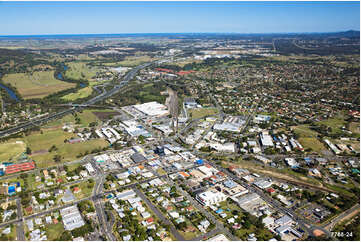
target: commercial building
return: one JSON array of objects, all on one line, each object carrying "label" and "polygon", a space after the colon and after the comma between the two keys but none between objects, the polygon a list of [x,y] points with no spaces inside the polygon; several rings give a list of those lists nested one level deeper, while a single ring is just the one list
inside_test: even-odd
[{"label": "commercial building", "polygon": [[219,203],[226,200],[227,196],[223,193],[215,190],[210,190],[203,192],[196,195],[196,199],[203,205],[206,206],[208,206]]},{"label": "commercial building", "polygon": [[236,149],[236,147],[235,143],[226,143],[222,144],[220,143],[212,142],[208,144],[210,145],[209,146],[214,149],[220,152],[230,152],[234,153]]},{"label": "commercial building", "polygon": [[120,193],[116,194],[117,199],[124,200],[124,201],[134,197],[136,196],[136,193],[132,190],[126,190]]},{"label": "commercial building", "polygon": [[261,133],[260,136],[260,141],[262,145],[262,146],[267,147],[273,147],[274,145],[272,139],[272,137],[268,134],[269,133],[265,131]]},{"label": "commercial building", "polygon": [[137,137],[141,135],[145,137],[151,137],[151,134],[140,124],[135,120],[127,120],[125,121],[121,121],[123,122],[118,125],[122,128],[130,135],[133,137]]},{"label": "commercial building", "polygon": [[254,185],[255,185],[261,189],[265,189],[270,187],[272,186],[272,182],[268,180],[265,180],[261,179],[263,180],[259,180],[255,182],[254,181]]},{"label": "commercial building", "polygon": [[292,168],[297,168],[299,167],[299,163],[293,158],[285,158],[285,160],[286,164]]},{"label": "commercial building", "polygon": [[60,210],[60,212],[64,226],[65,230],[67,230],[69,231],[80,227],[84,225],[85,225],[85,223],[76,205],[74,205]]},{"label": "commercial building", "polygon": [[214,130],[222,131],[237,132],[239,133],[241,131],[241,127],[245,124],[245,120],[244,117],[238,116],[230,116],[226,118],[222,124],[215,124],[213,127]]},{"label": "commercial building", "polygon": [[95,171],[92,165],[90,164],[92,163],[86,163],[84,166],[86,170],[87,170],[89,174],[91,174],[95,173]]},{"label": "commercial building", "polygon": [[139,111],[149,116],[154,117],[160,117],[164,116],[169,115],[169,111],[168,111],[166,106],[157,102],[153,101],[155,102],[150,102],[137,105],[132,106]]}]

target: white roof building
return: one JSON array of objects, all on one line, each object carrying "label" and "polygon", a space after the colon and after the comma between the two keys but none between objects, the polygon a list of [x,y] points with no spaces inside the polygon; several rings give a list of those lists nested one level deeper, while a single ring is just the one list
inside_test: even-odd
[{"label": "white roof building", "polygon": [[207,241],[231,241],[223,234],[219,234],[213,237],[208,239]]},{"label": "white roof building", "polygon": [[225,143],[223,144],[219,143],[213,142],[209,144],[211,148],[212,148],[218,151],[223,152],[230,152],[234,153],[236,148],[236,147],[234,143]]},{"label": "white roof building", "polygon": [[218,191],[213,190],[209,190],[204,192],[203,192],[196,195],[196,199],[202,204],[205,206],[213,205],[223,201],[226,200],[227,196],[223,193]]},{"label": "white roof building", "polygon": [[137,105],[134,105],[133,107],[143,113],[149,116],[154,116],[159,117],[169,115],[169,111],[168,111],[166,106],[157,102],[153,101],[155,102],[150,102]]},{"label": "white roof building", "polygon": [[267,133],[269,132],[262,132],[260,135],[260,139],[262,146],[269,147],[273,147],[274,145],[272,139],[272,137]]},{"label": "white roof building", "polygon": [[86,224],[81,216],[77,206],[75,205],[72,206],[68,207],[60,210],[61,215],[65,230],[72,230],[76,228],[78,228]]}]

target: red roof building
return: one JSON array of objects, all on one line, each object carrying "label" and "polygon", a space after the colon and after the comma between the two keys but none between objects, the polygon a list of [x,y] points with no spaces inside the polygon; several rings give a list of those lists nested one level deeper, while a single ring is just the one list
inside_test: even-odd
[{"label": "red roof building", "polygon": [[74,193],[78,193],[82,190],[78,187],[75,187],[73,190]]},{"label": "red roof building", "polygon": [[269,188],[268,187],[267,192],[272,193],[276,192],[275,191],[273,188]]},{"label": "red roof building", "polygon": [[181,71],[176,73],[179,75],[184,75],[196,72],[192,70],[189,71]]},{"label": "red roof building", "polygon": [[16,173],[17,172],[31,170],[35,168],[35,163],[33,162],[27,162],[23,163],[17,164],[7,166],[6,169],[5,173],[8,174]]},{"label": "red roof building", "polygon": [[171,73],[175,72],[173,71],[168,69],[162,68],[156,68],[157,71],[166,72]]},{"label": "red roof building", "polygon": [[25,210],[27,213],[31,213],[32,211],[32,207],[30,206],[28,207],[26,207]]}]

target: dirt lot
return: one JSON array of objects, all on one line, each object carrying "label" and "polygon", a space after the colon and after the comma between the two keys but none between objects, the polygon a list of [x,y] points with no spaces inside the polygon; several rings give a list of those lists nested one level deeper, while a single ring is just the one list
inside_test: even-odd
[{"label": "dirt lot", "polygon": [[97,118],[101,120],[105,120],[109,118],[107,117],[119,115],[121,113],[115,112],[93,112],[93,113]]}]

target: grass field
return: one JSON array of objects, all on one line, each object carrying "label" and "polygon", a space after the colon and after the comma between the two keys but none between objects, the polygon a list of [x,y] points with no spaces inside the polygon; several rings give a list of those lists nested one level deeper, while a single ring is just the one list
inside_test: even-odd
[{"label": "grass field", "polygon": [[[64,143],[64,140],[75,136],[74,134],[62,131],[61,129],[56,129],[54,130],[43,131],[43,134],[37,132],[25,137],[24,139],[26,143],[31,149],[31,150],[36,153],[31,156],[36,162],[37,166],[41,168],[51,166],[56,164],[52,158],[56,155],[60,155],[63,162],[71,161],[77,159],[77,155],[81,153],[89,152],[96,148],[102,148],[108,146],[108,143],[104,140],[96,139],[74,144]],[[59,149],[50,153],[48,151],[53,144]],[[38,153],[35,152],[38,151]]]},{"label": "grass field", "polygon": [[304,149],[308,149],[309,148],[313,150],[311,151],[320,152],[324,150],[327,150],[323,144],[318,139],[313,137],[314,138],[308,138],[302,137],[304,138],[299,138],[298,140],[304,148]]},{"label": "grass field", "polygon": [[199,230],[196,230],[196,232],[183,232],[185,231],[178,230],[181,235],[182,233],[182,235],[185,239],[186,240],[190,240],[200,235],[200,234]]},{"label": "grass field", "polygon": [[61,98],[68,101],[73,101],[81,98],[85,98],[91,95],[93,91],[93,90],[90,86],[83,88],[79,90],[75,93],[71,93],[66,95]]},{"label": "grass field", "polygon": [[62,222],[57,222],[59,223],[55,224],[46,225],[46,232],[47,238],[49,241],[53,241],[59,239],[61,235],[64,231],[64,227]]},{"label": "grass field", "polygon": [[32,157],[36,162],[37,167],[38,167],[42,168],[57,165],[56,164],[53,159],[53,157],[57,154],[61,156],[62,158],[62,162],[67,162],[72,161],[78,159],[76,156],[81,153],[83,154],[87,151],[89,152],[96,148],[102,148],[108,146],[108,144],[105,140],[95,139],[96,140],[91,140],[79,143],[73,144],[65,144],[58,146],[57,145],[58,151],[49,153],[36,155],[32,156]]},{"label": "grass field", "polygon": [[97,67],[93,67],[88,65],[87,66],[85,62],[70,62],[65,64],[68,66],[68,70],[66,70],[65,75],[66,78],[77,80],[89,80],[93,78],[99,70]]},{"label": "grass field", "polygon": [[[78,113],[78,117],[80,118],[81,122],[82,125],[87,126],[91,123],[94,122],[98,121],[98,118],[92,113],[98,110],[85,110],[81,113]],[[103,111],[102,109],[101,111]]]},{"label": "grass field", "polygon": [[321,121],[316,124],[323,124],[327,126],[332,128],[332,133],[336,133],[341,132],[341,127],[346,125],[348,123],[341,117],[336,117],[338,118],[333,118]]},{"label": "grass field", "polygon": [[[77,114],[80,119],[80,127],[88,126],[90,123],[95,122],[99,120],[93,112],[113,112],[113,110],[107,109],[102,110],[90,109],[86,109],[88,110],[83,110],[81,113],[77,113]],[[58,128],[58,127],[63,125],[66,123],[71,123],[75,124],[75,119],[73,115],[67,115],[62,118],[58,120],[53,121],[44,126],[46,128],[54,128],[54,127]]]},{"label": "grass field", "polygon": [[54,71],[45,71],[43,72],[34,72],[33,74],[21,73],[12,74],[8,74],[3,77],[4,82],[10,84],[16,88],[20,94],[24,99],[39,98],[45,97],[50,94],[58,92],[67,89],[75,87],[74,83],[65,82],[55,79],[54,75]]},{"label": "grass field", "polygon": [[6,143],[0,143],[0,162],[5,161],[9,161],[13,159],[15,159],[24,152],[25,152],[26,148],[26,144],[22,142],[21,141],[16,143],[15,139]]},{"label": "grass field", "polygon": [[308,127],[305,125],[298,125],[300,126],[295,126],[291,127],[292,130],[301,137],[306,138],[313,138],[317,137],[318,133],[317,132],[312,130]]},{"label": "grass field", "polygon": [[195,109],[190,109],[188,110],[189,114],[189,116],[193,118],[194,119],[201,118],[206,116],[211,115],[218,113],[218,110],[215,108],[197,108]]},{"label": "grass field", "polygon": [[360,134],[360,123],[355,122],[351,122],[349,125],[349,127],[350,131],[356,134]]},{"label": "grass field", "polygon": [[139,65],[143,63],[148,62],[154,60],[151,57],[147,56],[134,56],[130,57],[126,57],[124,61],[117,62],[117,64],[118,64],[125,67],[133,67]]},{"label": "grass field", "polygon": [[87,197],[91,195],[94,187],[94,182],[93,185],[89,185],[91,184],[87,182],[89,181],[84,181],[86,182],[82,182],[77,185],[81,190],[79,193],[75,194],[76,198],[81,199]]},{"label": "grass field", "polygon": [[51,122],[50,122],[43,126],[45,128],[51,128],[55,127],[60,126],[66,123],[75,123],[75,119],[73,115],[70,114],[65,116],[60,119],[55,120]]}]

